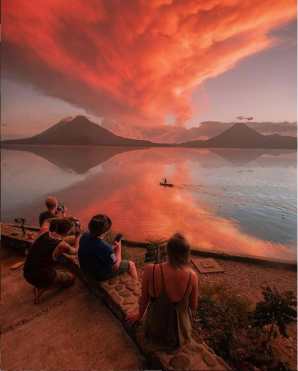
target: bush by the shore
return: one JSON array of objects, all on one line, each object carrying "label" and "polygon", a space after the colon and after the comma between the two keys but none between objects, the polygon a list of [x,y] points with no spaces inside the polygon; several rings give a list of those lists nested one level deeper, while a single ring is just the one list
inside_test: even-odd
[{"label": "bush by the shore", "polygon": [[276,289],[267,286],[263,288],[263,300],[254,305],[244,298],[238,293],[229,289],[222,285],[206,285],[201,288],[198,310],[195,320],[195,328],[200,336],[213,348],[215,352],[226,360],[234,369],[257,370],[290,370],[289,366],[284,362],[281,361],[275,353],[272,343],[275,338],[281,336],[287,336],[287,325],[296,320],[295,297],[293,292],[285,292],[281,293]]}]

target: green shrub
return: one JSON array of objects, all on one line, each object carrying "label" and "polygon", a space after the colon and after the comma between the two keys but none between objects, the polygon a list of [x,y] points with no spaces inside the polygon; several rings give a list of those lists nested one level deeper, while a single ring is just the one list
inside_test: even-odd
[{"label": "green shrub", "polygon": [[235,292],[222,285],[206,285],[201,288],[198,309],[196,319],[196,324],[204,340],[208,342],[215,352],[221,356],[237,370],[253,370],[255,366],[262,370],[289,370],[288,366],[275,357],[272,346],[272,338],[278,334],[274,329],[277,328],[282,336],[287,336],[286,328],[288,324],[296,319],[296,311],[294,307],[296,303],[294,293],[290,292],[279,293],[277,289],[268,287],[263,287],[263,297],[265,298],[254,306],[245,299]]},{"label": "green shrub", "polygon": [[230,358],[231,344],[237,340],[239,331],[241,329],[246,329],[249,324],[249,317],[250,309],[249,302],[234,292],[229,290],[224,286],[220,285],[210,286],[202,287],[197,314],[200,327],[208,332],[208,342],[216,351],[219,354],[225,358]]},{"label": "green shrub", "polygon": [[263,300],[257,303],[256,308],[252,316],[253,324],[256,327],[262,328],[269,327],[267,342],[270,343],[277,335],[277,328],[282,336],[287,337],[287,325],[297,320],[297,312],[295,308],[296,304],[296,299],[294,294],[292,291],[288,291],[281,293],[274,287],[264,286],[266,287],[262,287]]}]

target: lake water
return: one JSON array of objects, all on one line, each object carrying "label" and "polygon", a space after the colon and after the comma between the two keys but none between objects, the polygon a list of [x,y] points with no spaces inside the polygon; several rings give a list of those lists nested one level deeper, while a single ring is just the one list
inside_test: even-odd
[{"label": "lake water", "polygon": [[[2,221],[12,221],[17,217],[26,217],[27,223],[37,224],[39,212],[43,210],[43,201],[48,194],[54,195],[68,207],[68,214],[79,217],[84,227],[92,215],[99,213],[106,213],[112,218],[114,231],[122,231],[126,239],[141,240],[154,240],[168,237],[178,230],[186,235],[194,246],[205,249],[219,250],[231,253],[263,256],[289,259],[296,255],[297,198],[296,191],[296,151],[283,150],[249,150],[227,149],[208,150],[164,148],[136,149],[105,147],[20,147],[16,150],[3,149],[1,161],[2,173],[1,181]],[[164,177],[174,184],[173,188],[160,187],[159,182]]]}]

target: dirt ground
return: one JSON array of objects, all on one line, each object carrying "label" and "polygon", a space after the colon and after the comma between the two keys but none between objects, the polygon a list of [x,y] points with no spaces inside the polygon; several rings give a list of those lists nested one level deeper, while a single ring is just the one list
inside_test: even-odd
[{"label": "dirt ground", "polygon": [[[33,370],[135,370],[144,368],[144,359],[117,319],[110,312],[100,299],[92,295],[78,279],[73,287],[63,290],[56,290],[50,291],[43,296],[39,306],[33,305],[33,291],[31,286],[25,282],[22,276],[22,269],[11,270],[10,266],[23,258],[2,247],[0,252],[1,264],[1,306],[0,310],[2,334],[1,341],[1,361],[0,368],[6,370],[28,369]],[[297,277],[296,272],[283,269],[278,269],[231,261],[217,260],[225,273],[198,274],[200,285],[209,284],[223,284],[245,296],[254,303],[262,298],[261,285],[266,283],[281,290],[292,290],[296,293],[297,285]],[[281,341],[277,347],[283,359],[289,362],[293,369],[296,369],[297,359],[297,331],[295,323],[289,330],[290,337]],[[140,265],[144,258],[144,249],[129,249],[125,251],[127,257],[133,257]]]},{"label": "dirt ground", "polygon": [[21,258],[1,250],[1,282],[1,326],[2,330],[1,343],[1,363],[0,368],[4,370],[15,370],[20,369],[37,370],[134,370],[142,368],[143,360],[139,352],[118,321],[101,301],[100,299],[90,294],[84,285],[78,279],[73,287],[63,290],[56,290],[46,293],[39,305],[33,305],[33,289],[24,280],[22,276],[22,269],[11,270],[10,266]]}]

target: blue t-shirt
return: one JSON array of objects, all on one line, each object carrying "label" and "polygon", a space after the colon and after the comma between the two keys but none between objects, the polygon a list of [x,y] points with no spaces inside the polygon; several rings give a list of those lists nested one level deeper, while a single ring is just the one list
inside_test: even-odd
[{"label": "blue t-shirt", "polygon": [[85,233],[81,236],[79,246],[78,255],[80,266],[84,272],[88,273],[96,279],[103,279],[109,276],[112,272],[112,266],[116,261],[116,257],[113,250],[112,246],[107,243],[101,239],[93,237],[90,233]]}]

